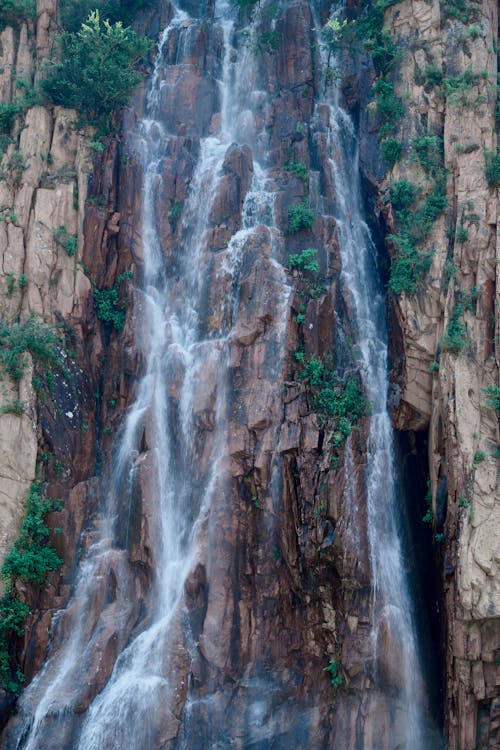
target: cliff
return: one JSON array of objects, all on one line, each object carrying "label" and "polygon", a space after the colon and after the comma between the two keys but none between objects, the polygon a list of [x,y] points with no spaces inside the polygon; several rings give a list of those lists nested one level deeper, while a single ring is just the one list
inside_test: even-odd
[{"label": "cliff", "polygon": [[[370,418],[362,404],[353,297],[342,275],[341,233],[337,222],[339,193],[331,166],[341,142],[334,139],[324,86],[331,84],[321,59],[316,30],[328,20],[329,3],[297,1],[261,8],[251,24],[252,8],[238,12],[229,38],[218,3],[178,3],[187,15],[173,25],[154,71],[161,80],[157,130],[148,134],[148,147],[157,149],[149,208],[142,199],[149,178],[140,125],[152,102],[140,87],[126,113],[122,130],[97,147],[94,133],[75,124],[79,113],[28,99],[55,41],[57,13],[56,0],[38,0],[36,18],[0,31],[0,101],[24,101],[4,144],[0,189],[1,317],[9,327],[34,315],[48,326],[65,323],[59,353],[64,366],[51,369],[29,353],[20,379],[4,371],[0,396],[0,551],[4,556],[19,533],[25,495],[36,476],[63,508],[50,513],[51,541],[64,562],[43,587],[17,584],[31,609],[23,636],[11,637],[11,668],[21,666],[30,683],[49,653],[57,657],[86,607],[80,660],[64,678],[64,690],[53,690],[43,673],[3,734],[3,747],[13,747],[39,690],[53,696],[42,740],[57,747],[75,746],[89,714],[99,727],[106,726],[98,707],[121,651],[154,620],[155,571],[162,562],[156,465],[164,461],[188,510],[186,525],[197,529],[197,553],[182,585],[183,609],[175,614],[162,656],[176,689],[152,724],[151,747],[204,747],[232,736],[240,747],[294,747],[393,748],[404,735],[404,710],[394,718],[393,701],[406,681],[390,656],[399,646],[388,628],[373,638],[373,595],[365,480]],[[434,682],[442,680],[443,708],[436,688],[427,688],[428,726],[443,721],[447,747],[454,750],[495,747],[499,742],[499,500],[497,486],[498,413],[491,404],[498,387],[498,188],[488,184],[485,165],[498,146],[498,8],[494,0],[466,4],[407,0],[384,4],[383,27],[399,50],[387,70],[357,38],[348,54],[340,41],[342,100],[358,131],[364,204],[381,265],[402,251],[397,239],[430,195],[443,197],[417,246],[424,268],[413,290],[392,290],[387,297],[391,365],[390,405],[405,465],[415,466],[415,475],[406,474],[416,560],[428,578],[417,584],[429,593],[416,603],[431,610],[431,641],[444,643]],[[151,214],[172,295],[166,308],[181,323],[192,302],[206,349],[184,358],[163,347],[169,430],[179,447],[161,444],[155,400],[135,439],[133,485],[116,482],[116,452],[154,350],[153,333],[147,328],[148,210]],[[109,557],[103,558],[78,606],[79,564],[106,526],[105,500],[112,495],[118,519]],[[382,135],[381,97],[372,97],[372,84],[388,80],[403,108],[391,134]],[[147,9],[135,24],[155,37],[175,16],[171,2]],[[332,417],[320,402],[328,388],[337,394],[351,381],[357,406]],[[428,467],[432,533],[421,524]],[[347,3],[349,24],[362,17],[362,3]],[[390,163],[383,145],[390,138],[400,145]],[[414,186],[408,207],[400,197],[404,184]],[[249,75],[248,90],[236,81],[240,68]],[[99,303],[112,290],[106,314]],[[223,86],[232,92],[224,109]],[[5,708],[17,699],[4,692]],[[217,137],[222,145],[206,156]]]}]

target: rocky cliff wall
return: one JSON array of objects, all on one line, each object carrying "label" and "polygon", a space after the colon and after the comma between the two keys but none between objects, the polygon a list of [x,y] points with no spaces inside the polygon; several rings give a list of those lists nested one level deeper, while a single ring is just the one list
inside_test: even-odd
[{"label": "rocky cliff wall", "polygon": [[[405,50],[395,76],[395,89],[406,107],[399,133],[406,157],[396,164],[379,186],[382,203],[388,182],[404,178],[425,185],[423,171],[411,149],[412,137],[428,134],[442,138],[448,206],[425,241],[425,248],[432,253],[432,264],[417,294],[394,299],[395,315],[401,334],[394,352],[396,395],[394,423],[401,430],[429,430],[429,468],[442,590],[442,610],[446,643],[446,730],[449,748],[487,747],[498,743],[498,703],[500,624],[499,537],[500,509],[498,489],[498,415],[489,403],[487,387],[498,386],[498,254],[499,190],[487,186],[485,152],[496,152],[498,135],[497,95],[498,37],[498,7],[496,2],[466,3],[462,20],[453,13],[454,3],[424,2],[400,2],[386,10],[386,27]],[[445,336],[460,304],[462,325],[460,346],[451,349]],[[389,213],[386,220],[394,228],[394,217]],[[460,92],[456,86],[448,80],[462,81]]]},{"label": "rocky cliff wall", "polygon": [[[323,207],[336,201],[325,168],[325,136],[311,131],[315,93],[320,85],[310,3],[296,1],[281,8],[274,47],[260,49],[259,89],[271,95],[272,104],[258,113],[268,134],[268,150],[275,190],[277,223],[287,237],[279,251],[281,261],[309,246],[319,247],[325,293],[304,303],[303,282],[296,271],[288,276],[292,288],[286,334],[287,364],[283,402],[275,401],[275,372],[266,364],[276,351],[276,300],[281,288],[273,265],[268,231],[253,237],[241,278],[239,315],[232,347],[232,405],[227,451],[231,480],[214,507],[208,538],[222,534],[225,540],[187,580],[186,594],[192,631],[201,648],[193,661],[180,651],[176,668],[197,699],[211,689],[211,715],[222,719],[231,689],[242,673],[279,675],[265,687],[283,698],[275,725],[284,742],[337,743],[357,749],[360,735],[382,737],[390,748],[389,708],[371,683],[369,613],[370,587],[367,543],[353,547],[353,538],[366,539],[366,519],[360,502],[355,517],[345,501],[345,465],[362,493],[365,429],[363,419],[352,453],[326,448],[331,438],[312,408],[311,395],[296,377],[295,350],[319,357],[335,348],[339,331],[349,334],[349,300],[341,293],[338,241],[333,220],[318,214],[311,230],[288,236],[288,206],[305,199],[305,181],[285,167],[292,161],[303,163],[319,187]],[[459,76],[469,68],[496,76],[497,8],[493,0],[473,4],[479,33],[444,13],[437,2],[403,1],[385,11],[386,26],[405,49],[394,80],[406,110],[399,135],[409,158],[411,137],[428,133],[442,137],[449,209],[435,224],[425,246],[433,250],[432,266],[418,294],[393,298],[394,423],[399,430],[429,431],[429,461],[436,534],[446,535],[436,546],[442,584],[441,606],[446,640],[446,719],[449,748],[462,750],[498,743],[498,498],[496,494],[498,423],[482,389],[498,383],[498,322],[495,316],[498,245],[498,197],[485,181],[483,149],[495,150],[495,96],[490,82],[480,75],[468,93],[472,104],[463,107],[443,86],[431,86],[425,72],[432,65],[448,76]],[[101,467],[107,464],[113,439],[143,363],[135,345],[134,292],[142,262],[139,189],[142,174],[134,153],[114,139],[100,158],[89,156],[88,137],[70,127],[75,113],[37,106],[28,109],[1,163],[7,174],[1,185],[0,245],[5,289],[0,309],[7,321],[34,311],[50,322],[62,320],[71,325],[71,385],[58,379],[46,402],[35,399],[29,371],[17,386],[6,381],[5,404],[17,399],[28,404],[25,414],[0,414],[3,550],[13,541],[21,514],[21,501],[39,463],[44,463],[51,495],[65,500],[65,508],[51,520],[64,531],[53,539],[66,562],[60,579],[54,574],[46,591],[29,594],[34,613],[19,652],[29,678],[43,661],[51,616],[68,597],[82,533],[98,506]],[[201,20],[193,28],[188,64],[177,67],[175,42],[170,50],[169,97],[164,106],[169,129],[176,133],[162,167],[162,193],[158,197],[164,255],[173,261],[182,230],[174,208],[186,201],[202,135],[217,129],[220,39],[206,30],[214,8],[189,8]],[[252,156],[245,147],[229,149],[211,215],[211,237],[205,261],[210,282],[206,331],[217,331],[227,313],[219,303],[230,283],[218,270],[227,241],[241,225],[243,200],[252,182]],[[50,46],[56,7],[39,3],[36,25],[1,31],[3,97],[10,102],[18,79],[33,81]],[[387,192],[389,181],[406,178],[426,186],[424,175],[408,157],[400,160],[385,179],[375,147],[373,107],[360,115],[363,169],[372,191],[380,190],[380,224],[395,225]],[[96,320],[89,276],[98,288],[112,288],[125,270],[135,277],[121,282],[121,298],[128,296],[125,329],[120,335]],[[151,573],[147,486],[142,489],[143,522],[135,521],[130,559],[145,600]],[[460,294],[475,298],[462,313],[467,341],[458,353],[439,347]],[[207,383],[196,400],[201,465],[204,440],[212,429],[214,376],[207,363]],[[111,626],[104,634],[100,675],[85,700],[97,691],[113,666],[115,632]],[[324,668],[330,658],[339,659],[345,686],[334,699]],[[71,257],[57,240],[61,226],[78,239],[78,253]],[[280,501],[270,481],[277,443],[282,467]],[[231,714],[236,725],[244,712],[244,690],[236,694]],[[369,93],[365,76],[352,96],[352,106]],[[397,675],[385,675],[391,690],[398,690]],[[209,733],[208,718],[201,713],[195,721]],[[378,723],[364,722],[365,714],[379,713]],[[181,691],[176,711],[179,717],[186,694]],[[179,724],[170,725],[172,748]],[[147,439],[144,435],[142,463],[147,462]],[[12,294],[7,291],[11,273],[15,280]],[[131,128],[138,109],[127,114]],[[325,21],[329,8],[316,8]],[[106,595],[113,597],[112,573]],[[264,18],[261,33],[271,33]],[[365,60],[372,80],[376,70]],[[213,739],[202,732],[200,743]]]}]

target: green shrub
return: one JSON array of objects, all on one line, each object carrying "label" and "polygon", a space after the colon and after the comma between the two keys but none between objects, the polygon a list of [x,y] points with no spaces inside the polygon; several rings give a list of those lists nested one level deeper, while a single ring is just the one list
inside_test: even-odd
[{"label": "green shrub", "polygon": [[390,184],[390,190],[391,202],[395,211],[401,211],[411,206],[415,201],[421,190],[420,187],[405,179],[402,179]]},{"label": "green shrub", "polygon": [[464,244],[469,238],[469,233],[467,229],[462,225],[464,224],[460,224],[457,228],[456,235],[455,240],[456,238],[456,242],[460,244]]},{"label": "green shrub", "polygon": [[485,152],[485,174],[488,185],[491,188],[496,188],[500,187],[500,153],[496,153],[488,151]]},{"label": "green shrub", "polygon": [[30,609],[22,599],[15,584],[19,581],[40,586],[44,583],[49,572],[59,569],[63,562],[48,542],[49,530],[46,524],[46,517],[49,512],[60,507],[58,503],[49,500],[44,496],[38,483],[34,482],[25,501],[26,512],[21,527],[20,536],[6,556],[1,571],[1,575],[5,582],[5,593],[0,600],[0,688],[9,692],[18,693],[24,678],[19,669],[15,669],[14,660],[9,652],[8,641],[13,635],[21,636],[24,631],[24,623]]},{"label": "green shrub", "polygon": [[72,257],[76,255],[78,247],[77,246],[77,236],[69,234],[64,226],[59,226],[59,228],[53,232],[54,241],[64,249],[69,257]]},{"label": "green shrub", "polygon": [[36,16],[36,0],[2,0],[0,8],[0,30],[9,25],[17,25],[27,20],[34,19]]},{"label": "green shrub", "polygon": [[402,144],[397,138],[389,138],[381,142],[381,151],[382,157],[389,168],[392,168],[401,157],[402,153]]},{"label": "green shrub", "polygon": [[393,84],[382,79],[378,79],[373,86],[373,91],[380,119],[379,137],[383,137],[393,133],[404,114],[404,108],[402,102],[395,94]]},{"label": "green shrub", "polygon": [[432,86],[442,86],[444,78],[443,72],[441,68],[433,64],[430,64],[425,67],[424,72],[424,76],[426,81]]},{"label": "green shrub", "polygon": [[298,161],[291,160],[286,162],[284,166],[284,170],[290,172],[299,179],[306,183],[308,182],[309,178],[309,171],[305,163]]},{"label": "green shrub", "polygon": [[369,409],[369,402],[365,397],[359,380],[352,376],[341,377],[324,359],[312,356],[306,361],[302,351],[302,357],[300,361],[304,366],[299,376],[306,384],[311,397],[312,407],[323,420],[330,420],[333,424],[333,439],[335,447],[340,447],[351,432],[353,423],[359,420]]},{"label": "green shrub", "polygon": [[339,687],[343,684],[343,680],[339,673],[341,666],[340,662],[330,657],[328,665],[322,670],[329,673],[331,684],[334,690],[334,698],[336,695]]},{"label": "green shrub", "polygon": [[432,257],[430,253],[418,250],[410,236],[406,232],[396,235],[391,235],[387,238],[394,244],[395,250],[391,263],[389,286],[391,292],[398,295],[403,293],[412,294],[418,289],[425,275],[429,269],[432,261]]},{"label": "green shrub", "polygon": [[486,453],[484,450],[480,449],[475,452],[475,454],[473,460],[473,464],[475,467],[481,463],[486,459]]},{"label": "green shrub", "polygon": [[25,355],[28,351],[35,361],[51,367],[62,368],[61,356],[62,336],[56,327],[45,324],[32,316],[25,322],[16,322],[9,324],[5,321],[0,320],[0,371],[5,372],[15,381],[20,380],[26,370],[27,364]]},{"label": "green shrub", "polygon": [[441,349],[445,351],[456,353],[460,352],[463,348],[467,340],[467,333],[465,325],[462,319],[464,308],[462,304],[456,304],[447,326],[446,333],[441,340]]},{"label": "green shrub", "polygon": [[425,135],[423,136],[416,136],[411,139],[410,143],[412,151],[415,156],[420,162],[425,170],[433,174],[439,167],[442,160],[443,152],[443,142],[441,138],[434,136]]},{"label": "green shrub", "polygon": [[95,286],[93,291],[94,301],[94,305],[97,317],[104,322],[112,324],[116,331],[122,331],[125,321],[125,311],[119,309],[120,302],[119,291],[118,287],[114,287],[110,289],[105,289],[99,290]]},{"label": "green shrub", "polygon": [[292,254],[289,258],[288,264],[290,268],[294,268],[300,271],[316,274],[319,272],[319,265],[317,259],[317,250],[313,248],[309,248],[298,254]]},{"label": "green shrub", "polygon": [[289,206],[288,211],[289,228],[288,230],[290,234],[294,234],[304,229],[310,229],[314,224],[316,217],[316,211],[308,207],[307,202],[302,203]]},{"label": "green shrub", "polygon": [[442,0],[441,4],[445,15],[449,18],[460,21],[465,24],[469,23],[474,13],[474,9],[471,8],[470,0]]},{"label": "green shrub", "polygon": [[6,556],[2,568],[2,575],[4,579],[10,578],[14,582],[18,580],[29,583],[42,584],[50,571],[59,569],[62,562],[54,549],[47,544],[49,530],[45,522],[47,514],[55,508],[54,502],[44,497],[39,484],[35,482],[32,486],[31,490],[26,499],[26,514],[22,524],[20,536]]},{"label": "green shrub", "polygon": [[104,134],[110,130],[110,117],[113,111],[127,103],[133,89],[140,81],[141,75],[136,69],[139,60],[145,56],[151,48],[150,41],[140,38],[129,28],[124,28],[121,22],[112,24],[105,20],[101,22],[98,11],[93,11],[78,33],[65,32],[61,37],[61,59],[50,63],[47,69],[47,77],[40,82],[44,94],[54,104],[77,109],[83,123],[96,127],[99,133]]},{"label": "green shrub", "polygon": [[489,396],[486,402],[487,407],[494,409],[500,415],[500,387],[496,385],[491,385],[482,390]]},{"label": "green shrub", "polygon": [[18,101],[10,103],[0,103],[0,133],[9,135],[12,130],[15,118],[19,113],[23,111],[23,105]]},{"label": "green shrub", "polygon": [[474,72],[470,66],[464,72],[456,76],[449,76],[444,79],[445,92],[452,104],[464,107],[471,107],[476,106],[480,102],[477,97],[471,99],[468,94],[472,88],[478,84],[481,79],[485,79],[489,76],[486,71]]}]

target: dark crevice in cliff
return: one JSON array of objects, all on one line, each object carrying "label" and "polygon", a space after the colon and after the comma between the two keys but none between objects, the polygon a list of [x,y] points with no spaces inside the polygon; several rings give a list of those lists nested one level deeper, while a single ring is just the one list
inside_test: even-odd
[{"label": "dark crevice in cliff", "polygon": [[429,475],[428,452],[428,430],[418,432],[410,431],[395,431],[397,457],[400,476],[402,533],[403,545],[407,551],[406,559],[411,582],[417,629],[420,635],[420,649],[424,675],[427,683],[429,707],[437,726],[443,727],[443,693],[444,655],[442,636],[442,624],[443,610],[441,603],[440,579],[438,565],[438,551],[433,543],[434,531],[432,525],[422,521],[426,511],[427,482]]}]

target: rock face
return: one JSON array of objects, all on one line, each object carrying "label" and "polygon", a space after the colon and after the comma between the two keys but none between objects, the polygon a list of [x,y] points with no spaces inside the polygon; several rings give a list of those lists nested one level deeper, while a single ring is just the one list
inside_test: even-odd
[{"label": "rock face", "polygon": [[[433,254],[432,265],[419,293],[395,299],[395,316],[400,332],[394,356],[399,371],[393,375],[399,391],[399,401],[394,410],[394,423],[400,430],[428,430],[430,480],[436,531],[446,536],[439,552],[446,646],[445,728],[450,748],[490,747],[498,745],[498,658],[493,655],[500,644],[500,607],[499,550],[500,497],[498,491],[498,416],[488,402],[487,387],[498,386],[498,223],[499,215],[498,190],[487,187],[484,153],[497,150],[498,131],[495,127],[495,80],[497,65],[498,9],[496,2],[471,3],[468,25],[435,2],[400,2],[386,13],[386,26],[407,51],[401,62],[396,90],[408,103],[402,126],[402,142],[407,149],[412,137],[428,133],[443,138],[447,188],[448,208],[424,244]],[[464,339],[461,351],[448,351],[441,343],[457,305],[469,295],[463,317]],[[481,72],[460,98],[450,87],[429,84],[429,65],[442,72],[444,79],[463,76],[467,71]],[[418,183],[422,176],[415,164],[398,163],[380,187],[382,195],[388,180],[407,178]],[[470,24],[477,24],[481,32],[469,38]]]},{"label": "rock face", "polygon": [[[316,413],[309,389],[298,375],[296,352],[321,358],[334,352],[341,367],[355,366],[349,349],[351,302],[342,284],[338,234],[332,215],[337,197],[327,167],[326,111],[316,106],[322,85],[314,27],[328,18],[329,4],[294,0],[261,17],[251,36],[245,36],[245,10],[232,33],[233,53],[257,58],[252,98],[239,124],[242,142],[227,145],[213,195],[207,197],[206,245],[200,260],[206,300],[199,322],[208,340],[230,334],[226,420],[217,487],[199,533],[199,557],[184,582],[184,609],[174,622],[167,659],[174,690],[152,723],[153,747],[174,749],[216,746],[228,727],[237,747],[378,749],[398,747],[391,698],[402,687],[388,655],[395,647],[383,626],[374,645],[370,620],[372,594],[364,490],[367,424],[362,417],[349,449],[334,447],[332,431]],[[445,647],[445,731],[449,750],[500,747],[499,669],[500,617],[497,469],[498,421],[483,389],[498,384],[497,259],[498,192],[487,187],[482,151],[496,149],[495,102],[490,83],[481,75],[471,93],[473,106],[458,106],[452,94],[428,85],[424,73],[429,64],[457,77],[469,68],[496,76],[497,8],[494,0],[474,4],[478,34],[444,13],[438,0],[404,0],[385,10],[386,28],[403,46],[395,90],[408,103],[400,134],[405,149],[413,136],[428,133],[443,137],[449,212],[437,221],[425,246],[433,251],[433,263],[419,294],[390,299],[395,428],[428,435],[429,467],[436,533],[446,535],[435,551]],[[52,513],[53,541],[65,564],[43,590],[26,593],[33,612],[17,649],[28,681],[38,673],[48,650],[60,654],[78,614],[71,593],[79,560],[98,538],[116,436],[145,368],[140,283],[145,258],[141,225],[143,171],[134,140],[110,139],[102,156],[92,158],[85,135],[74,128],[75,112],[36,106],[27,110],[1,163],[6,175],[0,185],[1,316],[8,321],[35,313],[49,321],[69,324],[71,389],[59,378],[45,402],[34,394],[30,369],[18,384],[4,380],[0,407],[18,399],[27,405],[23,414],[0,413],[0,552],[4,554],[17,534],[25,491],[42,465],[50,496],[64,501],[63,510]],[[158,70],[165,82],[159,104],[168,138],[158,164],[154,207],[163,253],[176,296],[185,294],[179,251],[195,218],[186,214],[204,139],[218,133],[224,118],[220,86],[226,40],[212,3],[179,3],[194,17],[171,33]],[[157,500],[154,485],[151,414],[140,439],[133,488],[115,487],[116,499],[129,498],[129,515],[88,596],[87,649],[64,687],[74,700],[66,716],[47,723],[44,741],[57,747],[75,746],[87,709],[109,678],[121,650],[147,626],[154,583]],[[39,3],[36,28],[0,31],[0,95],[11,102],[17,79],[35,80],[54,33],[55,2]],[[201,481],[210,472],[217,421],[219,359],[207,357],[193,397],[194,443],[189,447],[194,475]],[[360,115],[360,160],[371,202],[378,195],[378,228],[395,226],[387,196],[388,181],[423,178],[414,163],[400,162],[385,178],[369,108]],[[97,320],[91,290],[117,286],[127,313],[121,334]],[[304,295],[303,277],[289,268],[289,257],[309,247],[318,249],[320,289]],[[461,352],[439,347],[459,296],[472,299],[463,316],[468,341]],[[367,60],[342,87],[353,112],[366,101],[375,68]],[[251,196],[260,161],[267,166],[276,228]],[[290,234],[289,207],[306,202],[315,208],[312,225]],[[168,402],[181,409],[182,366],[168,379]],[[145,104],[140,91],[124,118],[126,132],[132,133]],[[22,712],[7,725],[2,746],[11,748],[22,726]],[[237,286],[228,270],[236,234],[241,261]],[[336,660],[343,682],[335,697],[325,667]],[[78,238],[76,255],[69,256],[60,240],[61,229]],[[49,637],[51,617],[70,601],[61,623]],[[262,211],[262,224],[247,237],[244,228]],[[174,15],[170,3],[163,3],[160,24]],[[464,242],[451,239],[460,225],[468,230]],[[139,22],[156,28],[155,9]],[[30,53],[28,31],[35,35],[37,60]],[[292,165],[300,163],[309,174],[309,184]],[[380,674],[374,678],[376,649]]]}]

